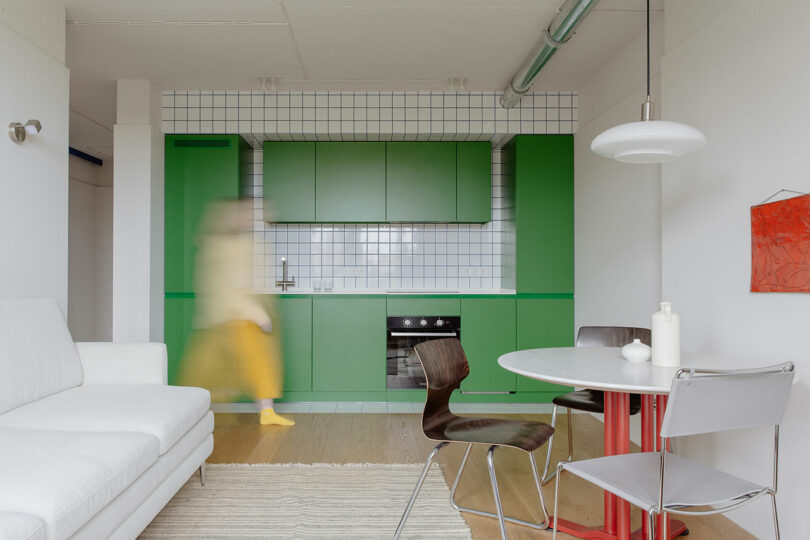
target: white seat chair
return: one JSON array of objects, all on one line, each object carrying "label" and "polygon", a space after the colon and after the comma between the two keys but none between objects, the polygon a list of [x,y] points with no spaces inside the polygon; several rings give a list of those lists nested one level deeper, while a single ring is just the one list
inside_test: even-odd
[{"label": "white seat chair", "polygon": [[[560,462],[557,468],[554,515],[558,516],[558,496],[562,470],[566,470],[643,509],[649,516],[649,538],[655,538],[656,516],[663,512],[688,515],[707,515],[728,512],[765,495],[771,496],[776,539],[780,539],[775,496],[777,489],[779,429],[794,375],[794,364],[789,362],[768,368],[728,371],[689,369],[680,369],[673,380],[667,408],[661,427],[661,451],[610,456],[575,462]],[[772,486],[762,486],[676,455],[666,451],[669,438],[773,425],[774,431],[774,453]],[[554,519],[554,539],[558,531]]]}]

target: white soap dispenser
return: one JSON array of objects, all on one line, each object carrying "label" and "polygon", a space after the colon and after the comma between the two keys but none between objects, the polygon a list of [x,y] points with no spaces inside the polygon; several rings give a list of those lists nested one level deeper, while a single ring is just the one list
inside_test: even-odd
[{"label": "white soap dispenser", "polygon": [[672,312],[671,302],[660,302],[661,310],[652,314],[652,339],[651,356],[653,365],[663,367],[680,367],[680,318],[678,314]]}]

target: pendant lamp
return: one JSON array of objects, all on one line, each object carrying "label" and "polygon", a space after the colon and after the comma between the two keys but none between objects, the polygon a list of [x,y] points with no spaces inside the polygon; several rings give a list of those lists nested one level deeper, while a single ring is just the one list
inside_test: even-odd
[{"label": "pendant lamp", "polygon": [[622,124],[611,128],[596,136],[591,144],[591,150],[597,154],[620,162],[642,164],[661,163],[673,160],[704,147],[707,142],[705,136],[698,130],[691,126],[678,122],[654,120],[654,106],[650,98],[650,0],[647,0],[647,20],[646,24],[647,50],[647,97],[642,106],[641,121]]}]

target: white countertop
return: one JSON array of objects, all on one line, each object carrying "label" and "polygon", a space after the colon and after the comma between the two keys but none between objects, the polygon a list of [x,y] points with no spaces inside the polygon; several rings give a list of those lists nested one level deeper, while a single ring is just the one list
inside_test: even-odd
[{"label": "white countertop", "polygon": [[[499,365],[509,371],[534,379],[570,386],[610,391],[655,394],[668,394],[673,377],[679,368],[668,368],[653,366],[649,361],[638,364],[625,361],[617,347],[566,347],[524,350],[505,354],[498,358]],[[681,367],[688,367],[716,369],[742,369],[764,367],[767,363],[758,363],[706,353],[682,353]]]},{"label": "white countertop", "polygon": [[271,289],[259,289],[255,290],[255,294],[282,294],[323,295],[437,295],[514,295],[516,290],[508,289],[454,289],[450,290],[438,289],[415,289],[411,290],[405,289],[347,289],[333,290],[328,292],[324,291],[315,291],[310,288],[293,288],[287,291],[283,291],[279,288]]}]

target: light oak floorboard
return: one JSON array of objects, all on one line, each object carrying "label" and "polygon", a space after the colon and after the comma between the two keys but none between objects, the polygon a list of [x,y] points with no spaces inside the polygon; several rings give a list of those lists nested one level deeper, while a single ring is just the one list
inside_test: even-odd
[{"label": "light oak floorboard", "polygon": [[[217,413],[214,435],[216,445],[208,463],[423,463],[435,443],[424,436],[421,429],[421,414],[308,413],[287,415],[297,422],[292,428],[259,425],[257,413]],[[526,520],[539,521],[542,515],[531,474],[530,462],[524,452],[503,447],[495,452],[496,471],[505,513]],[[561,484],[560,513],[563,518],[587,524],[599,524],[603,518],[603,492],[592,485],[566,473]],[[473,449],[456,496],[460,505],[495,512],[485,458],[486,447],[477,445]],[[577,414],[574,419],[575,460],[602,456],[603,444],[602,424],[589,415]],[[723,516],[694,517],[686,518],[692,539],[751,539],[755,538]],[[441,451],[438,460],[449,486],[453,484],[464,450],[463,444],[453,444]],[[499,532],[496,520],[464,514],[476,540],[498,538]],[[553,462],[566,458],[566,415],[561,415],[557,425],[558,440],[554,447]],[[516,540],[552,537],[550,533],[507,524],[509,537]],[[514,414],[493,416],[550,422],[550,414]],[[554,481],[542,488],[549,513],[554,509]],[[547,450],[544,445],[535,454],[541,474]],[[632,525],[636,529],[641,523],[640,510],[633,508]],[[631,445],[633,452],[639,447]]]}]

